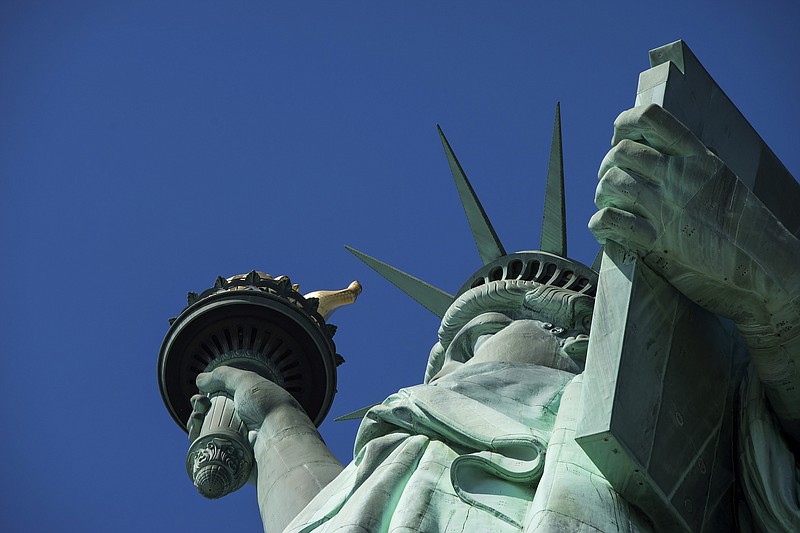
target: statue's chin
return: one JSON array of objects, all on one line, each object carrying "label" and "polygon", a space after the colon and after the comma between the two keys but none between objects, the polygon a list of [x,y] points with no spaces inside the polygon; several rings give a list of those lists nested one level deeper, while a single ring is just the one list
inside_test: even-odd
[{"label": "statue's chin", "polygon": [[580,371],[584,370],[589,340],[589,336],[584,334],[580,334],[575,337],[568,337],[564,342],[561,349],[564,355],[568,357],[580,367]]},{"label": "statue's chin", "polygon": [[547,367],[576,374],[583,371],[588,343],[588,336],[573,331],[574,336],[563,337],[566,333],[564,329],[538,320],[526,319],[512,320],[500,313],[485,313],[473,319],[456,335],[446,351],[444,363],[441,368],[429,382],[433,382],[452,373],[465,365],[472,365],[495,362],[504,363],[519,363]]}]

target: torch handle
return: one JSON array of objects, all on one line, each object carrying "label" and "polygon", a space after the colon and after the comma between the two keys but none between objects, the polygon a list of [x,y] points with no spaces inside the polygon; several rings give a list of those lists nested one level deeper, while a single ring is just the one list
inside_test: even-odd
[{"label": "torch handle", "polygon": [[211,405],[204,419],[199,436],[201,437],[207,434],[223,430],[227,430],[242,435],[246,440],[247,434],[247,430],[241,419],[236,412],[234,401],[231,395],[225,392],[219,392],[209,396]]},{"label": "torch handle", "polygon": [[199,435],[190,446],[187,456],[187,471],[198,491],[207,498],[215,499],[237,490],[247,481],[254,463],[253,452],[248,440],[248,430],[236,412],[233,398],[225,392],[210,395],[210,407],[206,415]]}]

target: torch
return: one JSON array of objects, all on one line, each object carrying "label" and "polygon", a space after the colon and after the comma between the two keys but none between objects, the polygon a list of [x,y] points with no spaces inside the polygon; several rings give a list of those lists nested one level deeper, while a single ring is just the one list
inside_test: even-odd
[{"label": "torch", "polygon": [[[172,418],[185,430],[192,412],[191,397],[199,393],[195,381],[198,374],[225,365],[254,372],[282,387],[294,397],[318,427],[330,409],[336,390],[336,368],[344,359],[337,354],[333,338],[337,328],[325,320],[338,307],[354,302],[362,287],[357,281],[341,291],[319,291],[302,296],[286,275],[275,278],[262,272],[253,271],[226,279],[220,276],[212,287],[199,294],[190,292],[187,306],[178,317],[172,319],[160,349],[158,364],[158,381],[162,398]],[[218,498],[239,489],[248,479],[254,464],[253,452],[247,437],[247,429],[235,410],[233,399],[226,392],[210,396],[210,405],[198,437],[190,444],[186,464],[187,472],[200,493],[209,498]]]}]

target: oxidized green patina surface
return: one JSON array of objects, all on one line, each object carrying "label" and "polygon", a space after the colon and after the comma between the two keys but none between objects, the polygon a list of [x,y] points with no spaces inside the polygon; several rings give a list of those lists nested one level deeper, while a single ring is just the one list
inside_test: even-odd
[{"label": "oxidized green patina surface", "polygon": [[[714,121],[738,125],[718,88],[696,73],[697,61],[682,43],[654,51],[654,68],[643,74],[638,106],[621,114],[614,124],[613,147],[601,164],[595,200],[599,209],[589,227],[606,249],[600,276],[566,258],[560,123],[556,115],[541,252],[506,253],[445,137],[441,136],[484,266],[453,296],[359,252],[352,252],[443,319],[423,384],[403,389],[366,412],[356,440],[355,459],[345,468],[337,462],[298,403],[280,387],[256,374],[223,366],[197,377],[203,393],[228,392],[248,430],[257,467],[258,500],[266,531],[705,531],[734,529],[798,530],[800,523],[793,452],[800,438],[800,382],[794,366],[800,351],[800,248],[791,217],[770,180],[770,171],[780,170],[761,140],[736,126],[726,130]],[[732,167],[726,166],[719,131],[742,132]],[[688,88],[691,102],[709,100],[696,109],[672,95],[672,87]],[[196,399],[193,420],[202,420],[208,402]],[[680,120],[653,102],[690,114]],[[784,179],[788,199],[797,193],[797,183]],[[741,154],[755,142],[755,163]],[[656,83],[654,69],[674,77]],[[694,121],[707,107],[717,111]],[[743,488],[735,499],[735,482]]]}]

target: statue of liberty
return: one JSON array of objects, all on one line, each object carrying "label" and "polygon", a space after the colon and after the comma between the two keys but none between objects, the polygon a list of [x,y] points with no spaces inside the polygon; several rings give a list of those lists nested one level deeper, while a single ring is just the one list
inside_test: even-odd
[{"label": "statue of liberty", "polygon": [[[587,349],[615,332],[597,330],[598,273],[566,257],[560,119],[557,109],[550,159],[540,251],[506,253],[451,147],[440,130],[441,140],[484,265],[453,296],[355,250],[351,251],[442,319],[422,384],[402,389],[363,413],[351,463],[343,467],[326,446],[309,416],[287,390],[255,373],[223,365],[198,376],[189,425],[190,439],[197,436],[210,404],[206,395],[227,392],[249,434],[255,466],[253,477],[265,531],[455,532],[470,531],[665,531],[665,522],[618,484],[576,441],[576,430],[586,411],[586,380],[598,378],[587,370]],[[733,440],[709,449],[727,449],[735,459],[736,483],[723,500],[706,502],[707,509],[719,507],[738,530],[798,530],[800,509],[794,454],[800,441],[800,381],[795,362],[800,354],[800,241],[706,144],[664,107],[650,103],[625,111],[615,120],[612,147],[601,163],[595,201],[599,210],[588,223],[599,243],[622,249],[698,306],[733,323],[749,354],[735,381],[736,409]],[[683,379],[697,389],[716,377],[684,375]],[[708,520],[696,529],[715,530]],[[688,497],[685,513],[693,513]]]}]

